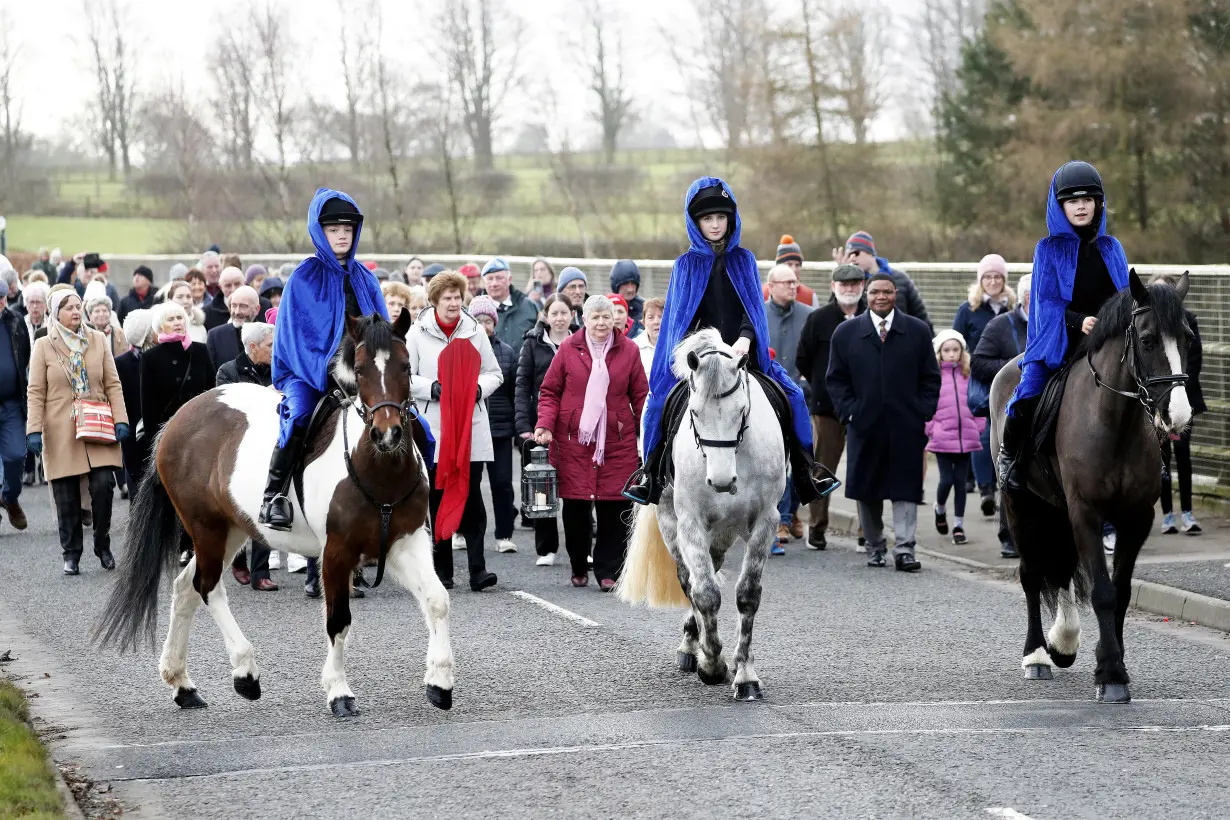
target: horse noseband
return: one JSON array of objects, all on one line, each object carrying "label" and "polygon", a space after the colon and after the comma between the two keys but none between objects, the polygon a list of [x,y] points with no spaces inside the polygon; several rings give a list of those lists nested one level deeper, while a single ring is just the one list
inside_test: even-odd
[{"label": "horse noseband", "polygon": [[735,439],[710,439],[702,438],[698,430],[695,411],[689,409],[690,419],[696,445],[703,458],[708,458],[703,448],[708,447],[733,449],[737,453],[748,427],[748,420],[750,413],[750,387],[748,383],[748,376],[745,371],[737,378],[735,383],[732,387],[714,398],[719,399],[729,398],[743,386],[748,392],[748,400],[742,416],[739,430]]},{"label": "horse noseband", "polygon": [[380,408],[389,407],[397,411],[403,426],[408,426],[412,410],[417,416],[417,410],[411,398],[407,398],[404,402],[382,401],[370,406],[358,399],[354,400],[355,407],[366,427],[370,427],[374,422],[374,415]]}]

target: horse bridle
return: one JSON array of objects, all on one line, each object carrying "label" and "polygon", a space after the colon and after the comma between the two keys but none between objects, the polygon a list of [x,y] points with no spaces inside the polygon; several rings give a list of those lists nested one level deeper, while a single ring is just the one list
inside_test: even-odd
[{"label": "horse bridle", "polygon": [[[733,449],[737,453],[748,428],[748,420],[750,413],[750,386],[747,373],[744,369],[737,378],[734,385],[724,392],[713,398],[722,399],[730,397],[742,387],[748,391],[748,401],[743,413],[740,426],[736,438],[732,439],[707,439],[701,437],[697,425],[695,412],[689,407],[690,419],[696,445],[703,458],[708,458],[703,448],[707,447]],[[699,354],[699,358],[715,354],[731,358],[730,354],[719,350],[712,350]],[[689,386],[694,389],[693,379],[689,375]]]},{"label": "horse bridle", "polygon": [[[1133,303],[1137,305],[1132,312],[1131,319],[1125,333],[1125,349],[1120,361],[1127,364],[1129,373],[1136,385],[1136,390],[1125,391],[1114,388],[1102,380],[1093,363],[1091,347],[1087,352],[1086,359],[1096,385],[1123,397],[1138,400],[1151,415],[1158,413],[1158,407],[1175,388],[1186,383],[1190,379],[1187,374],[1170,374],[1159,376],[1152,376],[1146,371],[1141,376],[1142,360],[1138,350],[1139,339],[1135,326],[1136,317],[1152,310],[1152,306]],[[1149,390],[1163,385],[1164,389],[1155,399]]]},{"label": "horse bridle", "polygon": [[[346,419],[344,415],[342,419],[343,451],[344,461],[349,477],[369,504],[378,509],[380,515],[379,548],[376,578],[371,588],[378,588],[383,578],[389,544],[389,530],[394,510],[412,497],[422,483],[423,471],[419,470],[416,481],[402,497],[391,503],[384,503],[377,500],[364,485],[354,468],[350,452]],[[339,389],[334,391],[334,395],[345,414],[345,408],[354,407],[364,425],[365,432],[371,429],[376,411],[387,406],[398,410],[403,427],[408,428],[412,414],[418,416],[417,407],[410,396],[403,402],[384,401],[368,406],[357,396],[352,398]],[[406,429],[404,435],[411,435],[410,430]],[[363,343],[356,344],[356,351]]]}]

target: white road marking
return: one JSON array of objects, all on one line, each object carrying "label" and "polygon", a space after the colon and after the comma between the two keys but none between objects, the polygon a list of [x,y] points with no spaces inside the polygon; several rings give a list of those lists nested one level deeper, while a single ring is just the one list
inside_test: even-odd
[{"label": "white road marking", "polygon": [[1032,820],[1029,816],[1008,807],[989,807],[985,809],[986,813],[992,816],[1006,819],[1007,820]]},{"label": "white road marking", "polygon": [[540,607],[552,613],[587,627],[601,627],[600,623],[593,621],[541,598],[520,590],[515,590],[508,593]]}]

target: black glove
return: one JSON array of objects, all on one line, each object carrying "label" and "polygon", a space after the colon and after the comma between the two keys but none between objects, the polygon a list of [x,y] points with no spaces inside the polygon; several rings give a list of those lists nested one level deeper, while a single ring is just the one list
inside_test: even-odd
[{"label": "black glove", "polygon": [[439,401],[441,396],[442,386],[439,381],[434,381],[431,387],[431,400],[435,401]]},{"label": "black glove", "polygon": [[483,400],[483,396],[481,386],[476,386],[476,396],[475,400],[477,406]]}]

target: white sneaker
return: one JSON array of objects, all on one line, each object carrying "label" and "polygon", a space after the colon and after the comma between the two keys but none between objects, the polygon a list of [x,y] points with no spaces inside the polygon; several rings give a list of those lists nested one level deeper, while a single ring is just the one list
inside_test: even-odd
[{"label": "white sneaker", "polygon": [[517,551],[516,545],[510,539],[500,539],[497,543],[498,553],[516,553]]},{"label": "white sneaker", "polygon": [[1115,532],[1111,532],[1103,535],[1102,541],[1104,548],[1104,552],[1108,555],[1113,555],[1115,550],[1117,539],[1117,535]]},{"label": "white sneaker", "polygon": [[539,557],[536,561],[536,566],[555,566],[556,553],[549,553]]},{"label": "white sneaker", "polygon": [[276,550],[271,550],[269,557],[269,568],[272,570],[281,569],[281,561],[279,552]]},{"label": "white sneaker", "polygon": [[307,565],[307,559],[303,556],[295,553],[287,552],[286,566],[287,572],[294,573],[305,572]]},{"label": "white sneaker", "polygon": [[452,539],[452,549],[455,551],[466,551],[466,544],[463,536],[459,534],[455,534]]}]

